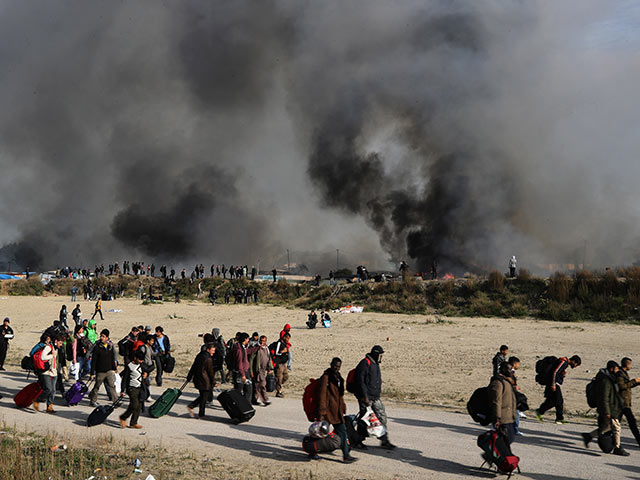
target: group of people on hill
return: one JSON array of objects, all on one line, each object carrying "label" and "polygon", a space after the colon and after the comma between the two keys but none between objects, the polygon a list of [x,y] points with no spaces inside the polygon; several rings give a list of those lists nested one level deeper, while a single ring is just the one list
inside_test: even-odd
[{"label": "group of people on hill", "polygon": [[[622,456],[630,455],[621,445],[620,437],[622,416],[626,417],[631,431],[640,447],[640,433],[631,406],[631,389],[640,384],[640,378],[630,378],[629,373],[632,366],[632,360],[625,356],[619,364],[613,360],[608,361],[606,367],[601,369],[587,388],[587,402],[591,408],[595,408],[598,415],[598,428],[581,435],[586,448],[594,440],[610,434],[612,443],[611,454]],[[517,372],[521,361],[515,356],[508,357],[509,349],[507,345],[502,345],[492,360],[493,375],[489,387],[490,417],[494,428],[509,446],[519,433],[519,419],[526,416],[519,411],[519,406],[526,405],[526,398],[521,392],[517,382]],[[535,411],[536,419],[541,422],[545,413],[555,408],[555,424],[565,424],[564,409],[564,400],[562,388],[568,369],[573,369],[581,365],[582,361],[579,355],[568,357],[545,357],[536,363],[536,382],[544,386],[544,401]]]}]

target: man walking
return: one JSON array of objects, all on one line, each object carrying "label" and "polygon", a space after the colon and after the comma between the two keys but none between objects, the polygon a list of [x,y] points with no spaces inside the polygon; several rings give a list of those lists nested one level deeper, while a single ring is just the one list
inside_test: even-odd
[{"label": "man walking", "polygon": [[234,346],[232,351],[234,368],[232,374],[234,389],[239,390],[250,404],[252,402],[253,390],[250,375],[250,364],[248,356],[258,351],[260,347],[259,345],[248,347],[250,337],[246,332],[242,332],[238,338],[238,342]]},{"label": "man walking", "polygon": [[290,333],[284,333],[276,343],[275,347],[271,353],[274,361],[274,369],[276,381],[276,397],[281,398],[285,396],[283,392],[282,393],[283,385],[288,381],[288,371],[287,364],[289,357],[289,351],[288,344],[290,337]]},{"label": "man walking", "polygon": [[99,293],[98,294],[98,298],[95,305],[95,310],[91,318],[92,320],[99,312],[101,320],[105,320],[104,319],[102,312],[102,300]]},{"label": "man walking", "polygon": [[[384,351],[380,345],[375,345],[367,355],[361,360],[356,368],[354,379],[356,392],[355,394],[358,401],[359,409],[359,415],[362,416],[366,413],[367,407],[371,407],[373,411],[383,425],[387,428],[387,418],[384,405],[380,398],[382,387],[381,371],[379,365],[381,362]],[[387,430],[384,435],[380,438],[382,447],[389,450],[397,448],[389,440]]]},{"label": "man walking", "polygon": [[122,390],[121,397],[126,393],[129,397],[129,406],[119,418],[122,428],[126,428],[126,420],[131,416],[129,428],[138,429],[143,428],[138,423],[139,416],[141,411],[141,404],[140,400],[142,383],[147,374],[142,371],[141,365],[144,360],[144,352],[137,351],[134,356],[133,360],[126,365],[122,383]]},{"label": "man walking", "polygon": [[186,407],[190,416],[194,417],[193,409],[197,406],[199,407],[198,414],[198,419],[204,419],[206,404],[211,394],[214,383],[213,362],[213,356],[215,352],[215,345],[212,343],[207,343],[204,350],[197,355],[187,375],[187,381],[193,380],[195,388],[199,390],[199,396]]},{"label": "man walking", "polygon": [[507,357],[509,352],[509,347],[506,345],[501,345],[499,352],[496,353],[492,360],[493,370],[492,376],[495,377],[499,374],[499,369],[502,364],[507,361]]},{"label": "man walking", "polygon": [[95,384],[89,395],[90,402],[90,406],[97,407],[97,399],[99,390],[103,383],[106,383],[108,394],[111,402],[115,402],[116,398],[115,383],[115,376],[117,372],[117,355],[113,344],[109,338],[110,333],[108,329],[103,329],[100,334],[100,337],[94,346],[92,355],[90,380],[95,379]]},{"label": "man walking", "polygon": [[614,455],[625,456],[631,455],[621,447],[621,442],[620,435],[621,431],[620,418],[622,414],[622,401],[619,394],[616,376],[619,370],[618,364],[611,359],[607,364],[606,369],[601,369],[596,376],[596,395],[598,418],[598,428],[591,432],[582,434],[585,447],[588,447],[589,443],[600,434],[612,431],[615,445],[613,452]]},{"label": "man walking", "polygon": [[511,375],[511,365],[505,362],[500,365],[498,374],[493,377],[489,386],[489,397],[491,409],[491,417],[494,422],[494,429],[501,434],[508,446],[514,441],[516,431],[515,427],[516,415],[516,398],[514,390],[514,381]]},{"label": "man walking", "polygon": [[561,386],[563,383],[567,367],[575,368],[581,365],[581,359],[577,354],[568,359],[565,357],[560,357],[557,362],[545,386],[545,393],[544,391],[545,400],[536,411],[536,417],[540,422],[545,412],[555,407],[556,413],[556,424],[565,424],[563,409],[564,409],[564,403]]},{"label": "man walking", "polygon": [[9,345],[9,340],[14,338],[14,333],[10,325],[10,318],[5,316],[2,326],[0,330],[0,371],[5,371],[4,365]]},{"label": "man walking", "polygon": [[162,377],[164,369],[164,365],[170,355],[170,350],[171,346],[169,337],[164,334],[163,326],[157,326],[155,329],[155,348],[156,354],[154,358],[156,366],[156,376],[155,380],[157,386],[162,386],[163,381]]},{"label": "man walking", "polygon": [[271,359],[267,345],[267,337],[263,335],[259,337],[259,348],[255,354],[252,367],[254,374],[254,400],[257,405],[257,401],[262,401],[265,407],[271,404],[268,398],[266,386],[266,381],[267,375],[272,369]]},{"label": "man walking", "polygon": [[635,417],[632,411],[631,406],[632,394],[631,389],[640,384],[640,378],[631,379],[628,372],[632,367],[632,360],[625,356],[621,361],[621,365],[616,377],[618,387],[623,404],[622,407],[622,413],[626,418],[630,429],[637,443],[640,445],[640,434]]}]

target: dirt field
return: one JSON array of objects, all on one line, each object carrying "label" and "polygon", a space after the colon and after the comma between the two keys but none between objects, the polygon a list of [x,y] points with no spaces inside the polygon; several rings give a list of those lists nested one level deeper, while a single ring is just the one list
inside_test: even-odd
[{"label": "dirt field", "polygon": [[[334,356],[342,357],[344,376],[374,344],[381,344],[386,351],[382,366],[385,399],[420,404],[453,406],[463,408],[472,390],[487,383],[491,373],[491,360],[501,343],[506,343],[523,362],[519,382],[533,407],[542,401],[542,388],[534,383],[536,359],[546,355],[581,355],[584,364],[568,374],[565,390],[566,407],[570,413],[587,411],[584,389],[587,382],[608,359],[618,359],[622,356],[640,357],[639,326],[589,323],[565,323],[514,319],[440,318],[422,315],[403,315],[370,313],[334,315],[331,329],[308,330],[305,326],[306,311],[263,305],[218,305],[214,307],[199,302],[167,303],[146,306],[131,298],[102,303],[106,320],[98,322],[98,330],[108,327],[115,342],[123,337],[132,325],[162,325],[170,337],[177,361],[176,369],[170,378],[179,378],[185,375],[202,342],[196,335],[218,326],[226,340],[238,330],[266,334],[270,341],[275,340],[284,324],[291,323],[294,361],[287,393],[298,397],[310,377],[319,376]],[[61,305],[66,304],[70,312],[74,307],[68,297],[1,297],[0,302],[0,317],[9,316],[16,334],[9,351],[7,369],[18,370],[20,360],[36,342],[40,333],[57,318]],[[84,319],[93,313],[93,303],[80,301]],[[123,310],[112,314],[110,309]]]}]

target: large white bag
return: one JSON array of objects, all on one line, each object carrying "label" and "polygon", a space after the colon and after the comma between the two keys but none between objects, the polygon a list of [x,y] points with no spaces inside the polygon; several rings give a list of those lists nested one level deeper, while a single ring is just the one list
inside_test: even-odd
[{"label": "large white bag", "polygon": [[365,413],[361,418],[363,422],[367,425],[367,431],[369,435],[374,437],[379,438],[386,434],[386,428],[378,418],[371,407],[368,407]]},{"label": "large white bag", "polygon": [[121,384],[122,380],[120,375],[116,373],[115,375],[115,379],[114,381],[116,393],[119,394],[121,393]]}]

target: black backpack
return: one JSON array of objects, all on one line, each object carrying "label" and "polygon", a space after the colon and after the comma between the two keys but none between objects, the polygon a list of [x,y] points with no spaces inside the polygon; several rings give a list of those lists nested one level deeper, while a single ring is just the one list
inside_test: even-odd
[{"label": "black backpack", "polygon": [[476,389],[473,393],[467,404],[467,410],[474,421],[484,426],[489,425],[491,421],[489,393],[489,387],[487,386]]},{"label": "black backpack", "polygon": [[130,353],[132,345],[130,341],[129,336],[126,336],[118,342],[117,347],[118,345],[118,352],[120,356],[124,357],[128,357]]},{"label": "black backpack", "polygon": [[552,374],[554,369],[558,363],[558,358],[554,356],[547,356],[536,362],[536,375],[535,380],[539,385],[547,386],[550,382]]},{"label": "black backpack", "polygon": [[237,343],[234,339],[230,339],[227,344],[227,350],[225,358],[225,363],[229,372],[236,370],[235,359],[234,348]]},{"label": "black backpack", "polygon": [[596,408],[597,406],[596,378],[594,377],[586,386],[586,395],[587,403],[590,408]]}]

